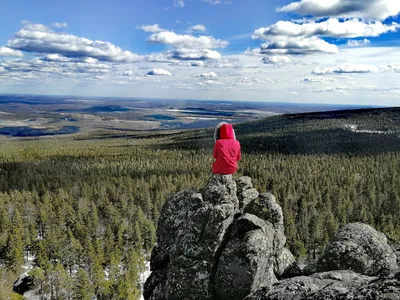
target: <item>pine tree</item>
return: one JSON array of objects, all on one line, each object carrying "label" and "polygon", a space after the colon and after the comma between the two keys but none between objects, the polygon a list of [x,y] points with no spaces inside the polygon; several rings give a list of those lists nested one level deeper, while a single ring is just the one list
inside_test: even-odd
[{"label": "pine tree", "polygon": [[74,300],[91,300],[93,296],[93,289],[86,272],[83,268],[79,268],[77,272],[76,276],[74,280],[74,285],[73,289],[72,298]]},{"label": "pine tree", "polygon": [[21,267],[24,262],[24,247],[23,224],[21,216],[19,210],[15,209],[11,227],[9,234],[7,245],[7,262],[10,268],[17,270]]}]

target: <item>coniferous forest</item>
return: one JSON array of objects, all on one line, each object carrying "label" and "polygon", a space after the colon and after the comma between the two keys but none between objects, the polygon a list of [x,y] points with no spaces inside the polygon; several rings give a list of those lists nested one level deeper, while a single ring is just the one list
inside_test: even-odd
[{"label": "coniferous forest", "polygon": [[[211,174],[213,129],[176,133],[124,133],[120,134],[76,135],[56,138],[24,139],[2,139],[0,146],[0,253],[1,267],[0,299],[18,299],[17,294],[11,294],[13,281],[23,272],[26,262],[33,259],[35,267],[30,273],[36,278],[42,299],[138,299],[140,294],[139,275],[144,269],[144,261],[154,245],[157,221],[164,201],[168,196],[184,188],[202,189]],[[400,109],[388,109],[278,116],[255,122],[235,125],[235,129],[242,146],[242,159],[236,178],[242,175],[250,176],[258,191],[274,193],[284,212],[287,246],[300,259],[313,259],[321,252],[331,236],[345,223],[357,221],[365,222],[384,232],[392,242],[400,242]]]}]

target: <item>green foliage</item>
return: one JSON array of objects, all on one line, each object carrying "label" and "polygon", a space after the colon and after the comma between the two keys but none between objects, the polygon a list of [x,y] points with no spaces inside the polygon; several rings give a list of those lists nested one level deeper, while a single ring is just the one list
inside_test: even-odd
[{"label": "green foliage", "polygon": [[81,268],[79,268],[76,275],[74,282],[72,297],[73,300],[91,300],[93,296],[93,291],[92,286],[85,270]]}]

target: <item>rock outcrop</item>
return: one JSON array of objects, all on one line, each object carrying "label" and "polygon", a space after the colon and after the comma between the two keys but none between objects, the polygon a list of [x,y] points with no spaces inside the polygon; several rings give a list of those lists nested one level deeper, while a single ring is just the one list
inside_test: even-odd
[{"label": "rock outcrop", "polygon": [[325,253],[317,263],[302,270],[297,266],[294,256],[284,247],[286,242],[282,210],[271,193],[261,194],[252,186],[250,177],[242,177],[234,181],[231,175],[213,175],[201,193],[191,190],[184,190],[167,199],[161,212],[157,230],[157,244],[153,250],[150,263],[152,274],[145,283],[144,296],[146,300],[182,300],[186,299],[207,300],[238,300],[330,299],[334,300],[345,299],[400,299],[400,273],[396,273],[397,268],[396,257],[385,236],[368,225],[358,223],[348,224],[342,228],[327,247]]},{"label": "rock outcrop", "polygon": [[36,283],[33,277],[29,275],[27,274],[29,273],[22,273],[19,278],[14,282],[13,287],[13,292],[19,294],[19,295],[23,295],[28,291],[32,290],[36,288]]},{"label": "rock outcrop", "polygon": [[317,264],[317,271],[342,270],[349,269],[361,274],[373,276],[376,275],[386,275],[397,271],[397,258],[393,250],[388,244],[386,236],[382,233],[377,231],[369,225],[358,223],[352,223],[341,228],[326,249],[324,254]]}]

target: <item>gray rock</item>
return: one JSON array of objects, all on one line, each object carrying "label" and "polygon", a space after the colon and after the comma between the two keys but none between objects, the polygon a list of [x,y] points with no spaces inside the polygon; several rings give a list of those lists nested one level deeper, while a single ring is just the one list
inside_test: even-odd
[{"label": "gray rock", "polygon": [[312,262],[307,265],[303,268],[303,275],[310,275],[318,272],[317,266],[318,268],[318,263],[319,262],[315,261],[313,262]]},{"label": "gray rock", "polygon": [[22,296],[27,292],[33,290],[37,287],[37,283],[34,278],[26,273],[24,273],[19,276],[19,278],[14,282],[13,287],[13,292],[18,294]]},{"label": "gray rock", "polygon": [[253,200],[257,199],[259,195],[259,193],[253,186],[251,182],[251,178],[247,176],[243,176],[236,180],[237,188],[237,196],[239,200],[239,208],[241,212],[242,213],[243,213],[244,207]]},{"label": "gray rock", "polygon": [[275,258],[274,271],[275,275],[279,278],[282,278],[284,273],[286,272],[287,276],[289,271],[288,269],[293,267],[293,264],[297,266],[295,257],[293,255],[287,248],[283,248],[275,254]]},{"label": "gray rock", "polygon": [[386,277],[382,277],[369,283],[368,285],[359,287],[354,293],[352,300],[400,300],[400,273],[395,273],[397,274],[392,274]]},{"label": "gray rock", "polygon": [[259,196],[259,192],[254,188],[250,188],[252,189],[248,189],[239,194],[238,193],[239,204],[239,208],[242,213],[243,213],[245,207],[252,201],[258,198]]},{"label": "gray rock", "polygon": [[253,188],[252,181],[251,183],[251,178],[247,176],[243,176],[236,180],[237,188],[238,195],[240,193],[241,193],[246,190],[249,189]]},{"label": "gray rock", "polygon": [[[377,278],[364,276],[356,273],[352,273],[344,271],[339,271],[339,276],[343,277],[340,283],[336,283],[328,286],[312,294],[305,298],[307,300],[371,300],[396,300],[400,299],[400,274],[394,274],[384,277]],[[324,273],[327,274],[334,272]]]},{"label": "gray rock", "polygon": [[145,299],[157,300],[162,299],[212,299],[213,287],[212,282],[214,266],[221,251],[221,247],[226,244],[229,228],[232,223],[239,204],[236,194],[236,184],[232,179],[232,175],[213,175],[201,194],[191,190],[184,190],[167,199],[160,214],[157,231],[157,245],[153,248],[150,265],[153,273],[146,282],[145,289]]},{"label": "gray rock", "polygon": [[194,259],[189,257],[181,256],[173,259],[168,269],[166,278],[168,278],[165,285],[166,289],[166,299],[212,299],[212,287],[210,278],[212,273],[212,261]]},{"label": "gray rock", "polygon": [[247,300],[287,300],[291,299],[298,300],[310,300],[314,299],[323,300],[349,300],[354,298],[346,298],[359,288],[374,280],[375,278],[360,275],[351,271],[333,271],[335,272],[330,272],[315,274],[312,276],[302,276],[283,280],[273,285],[271,289],[265,288],[259,290],[245,298]]},{"label": "gray rock", "polygon": [[279,278],[277,275],[278,279],[284,279],[296,277],[305,275],[302,269],[298,264],[297,262],[294,262],[286,268],[282,275]]},{"label": "gray rock", "polygon": [[158,269],[152,271],[149,277],[146,281],[144,285],[143,293],[144,299],[151,300],[167,300],[166,282],[167,280],[167,268],[165,267],[166,268]]},{"label": "gray rock", "polygon": [[389,243],[393,250],[397,258],[397,265],[400,272],[400,243],[398,242],[393,241],[389,241]]},{"label": "gray rock", "polygon": [[247,300],[299,300],[303,299],[309,294],[317,291],[321,288],[322,284],[322,280],[315,278],[302,276],[283,280],[276,283],[270,288],[262,288],[245,298]]},{"label": "gray rock", "polygon": [[237,300],[242,299],[252,292],[263,286],[270,286],[277,281],[273,273],[274,257],[273,249],[274,229],[271,223],[264,221],[253,215],[247,214],[243,214],[233,225],[231,236],[220,258],[215,278],[215,289],[218,299],[226,299]]},{"label": "gray rock", "polygon": [[144,287],[144,299],[149,300],[183,300],[187,299],[206,300],[243,300],[339,300],[384,299],[388,300],[400,299],[400,273],[393,274],[397,268],[395,251],[387,243],[386,237],[369,226],[361,223],[348,224],[339,231],[318,261],[301,270],[290,251],[284,248],[285,240],[282,210],[271,193],[258,196],[258,192],[253,188],[249,177],[242,177],[235,182],[230,175],[213,175],[201,193],[191,190],[184,190],[167,199],[161,212],[157,230],[157,243],[153,249],[151,257],[151,275],[147,280]]},{"label": "gray rock", "polygon": [[203,188],[202,194],[204,201],[209,202],[214,205],[228,203],[233,203],[236,208],[238,208],[237,190],[235,181],[232,180],[232,175],[212,175],[210,178],[208,183],[204,189]]},{"label": "gray rock", "polygon": [[318,271],[343,270],[352,270],[358,273],[371,276],[394,273],[397,269],[396,257],[392,248],[388,245],[386,236],[382,233],[377,231],[369,225],[358,223],[351,223],[341,228],[327,247],[323,255],[318,262],[317,267]]},{"label": "gray rock", "polygon": [[244,213],[248,213],[253,214],[264,220],[266,220],[272,223],[275,229],[274,246],[274,251],[279,252],[284,246],[286,242],[286,238],[284,232],[284,221],[282,209],[278,203],[276,203],[275,197],[269,193],[264,193],[259,198],[252,201],[244,208]]}]

